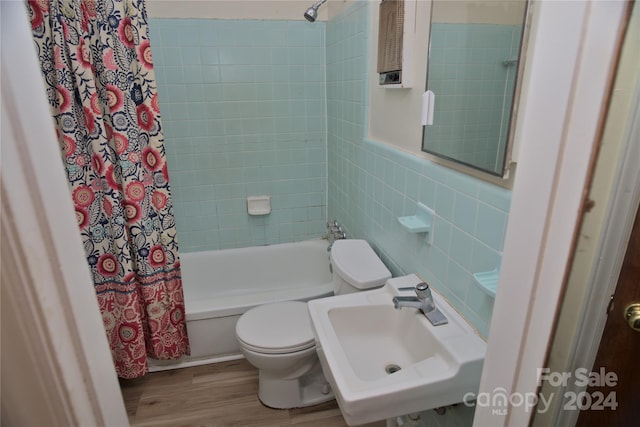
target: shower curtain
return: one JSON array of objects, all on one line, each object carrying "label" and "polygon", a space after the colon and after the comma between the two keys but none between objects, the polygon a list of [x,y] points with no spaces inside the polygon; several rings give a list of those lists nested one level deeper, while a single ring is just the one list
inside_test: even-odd
[{"label": "shower curtain", "polygon": [[148,32],[147,18],[143,0],[28,0],[28,6],[34,39],[45,83],[84,247],[117,373],[122,379],[143,376],[148,370],[147,356],[159,359],[174,359],[189,353],[177,239],[164,150],[162,128]]}]

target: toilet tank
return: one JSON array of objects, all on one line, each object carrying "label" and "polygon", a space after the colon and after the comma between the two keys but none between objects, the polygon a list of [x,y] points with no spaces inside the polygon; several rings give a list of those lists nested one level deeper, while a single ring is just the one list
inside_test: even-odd
[{"label": "toilet tank", "polygon": [[392,275],[370,246],[367,241],[355,239],[344,239],[335,241],[332,246],[330,257],[334,279],[334,293],[338,295],[376,288],[382,286]]}]

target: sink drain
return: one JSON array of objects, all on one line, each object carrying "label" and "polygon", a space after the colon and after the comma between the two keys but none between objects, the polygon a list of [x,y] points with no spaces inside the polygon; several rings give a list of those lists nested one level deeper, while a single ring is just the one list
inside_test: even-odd
[{"label": "sink drain", "polygon": [[390,364],[385,367],[386,374],[392,374],[402,369],[401,368],[401,367],[395,364]]}]

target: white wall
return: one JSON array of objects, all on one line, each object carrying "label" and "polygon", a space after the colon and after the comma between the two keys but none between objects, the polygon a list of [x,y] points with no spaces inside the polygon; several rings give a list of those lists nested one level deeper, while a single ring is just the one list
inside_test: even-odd
[{"label": "white wall", "polygon": [[[189,18],[244,19],[285,20],[304,20],[304,13],[316,0],[148,0],[146,4],[149,17],[154,18]],[[328,12],[326,5],[318,9],[318,21],[327,21]]]},{"label": "white wall", "polygon": [[414,76],[413,87],[409,89],[383,88],[378,83],[378,76],[375,72],[377,67],[378,13],[379,9],[378,2],[372,7],[370,59],[369,70],[374,70],[370,72],[369,97],[369,137],[374,140],[392,145],[405,151],[425,157],[421,152],[422,128],[420,121],[422,105],[422,95],[425,91],[426,83],[427,58],[431,2],[425,1],[416,1],[416,30],[413,54],[412,75]]},{"label": "white wall", "polygon": [[332,19],[346,9],[356,2],[353,0],[330,0],[327,2],[328,16],[328,20]]},{"label": "white wall", "polygon": [[433,22],[444,23],[480,23],[510,25],[522,24],[526,2],[525,0],[515,0],[497,1],[458,0],[456,1],[440,1],[434,4],[434,17]]}]

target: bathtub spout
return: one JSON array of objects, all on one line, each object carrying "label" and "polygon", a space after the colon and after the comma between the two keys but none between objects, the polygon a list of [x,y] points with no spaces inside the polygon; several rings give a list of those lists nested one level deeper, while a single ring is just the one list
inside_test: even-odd
[{"label": "bathtub spout", "polygon": [[335,238],[334,234],[329,232],[329,233],[322,238],[327,240],[329,244],[327,248],[327,252],[331,252],[330,251],[335,240]]}]

